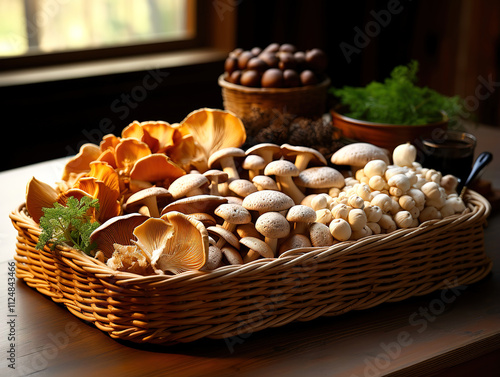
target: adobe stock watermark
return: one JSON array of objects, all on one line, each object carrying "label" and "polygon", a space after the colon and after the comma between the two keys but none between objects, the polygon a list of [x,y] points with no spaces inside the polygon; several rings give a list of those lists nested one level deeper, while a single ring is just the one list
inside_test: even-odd
[{"label": "adobe stock watermark", "polygon": [[392,20],[393,16],[401,13],[404,8],[399,0],[389,0],[386,8],[378,11],[372,10],[369,13],[373,19],[366,23],[363,29],[357,26],[353,29],[355,33],[352,44],[344,41],[339,44],[339,46],[348,64],[351,63],[353,54],[357,54],[361,53],[362,49],[368,46],[373,38],[377,37],[381,33],[382,29],[388,26]]},{"label": "adobe stock watermark", "polygon": [[239,5],[244,1],[242,0],[213,0],[212,2],[212,6],[213,6],[221,22],[224,21],[225,15],[228,12],[234,12],[238,5]]},{"label": "adobe stock watermark", "polygon": [[[131,111],[137,108],[140,104],[146,100],[150,92],[158,88],[161,83],[169,76],[169,72],[165,72],[158,68],[154,68],[147,71],[140,84],[133,87],[127,92],[123,93],[111,102],[110,107],[111,112],[117,115],[119,120],[124,120],[130,115]],[[69,145],[66,146],[66,150],[69,156],[77,154],[81,146],[86,143],[93,143],[98,145],[104,136],[111,133],[116,130],[116,126],[110,117],[104,117],[99,122],[98,127],[89,130],[85,129],[81,131],[84,138],[78,142],[75,149]]]},{"label": "adobe stock watermark", "polygon": [[[429,323],[435,322],[439,316],[443,314],[447,306],[455,301],[463,292],[468,287],[458,284],[457,280],[452,284],[448,281],[444,281],[448,288],[441,290],[439,297],[433,299],[425,306],[421,306],[408,317],[408,324],[416,330],[412,337],[412,331],[400,331],[396,336],[394,340],[390,342],[381,342],[379,345],[381,352],[374,356],[370,356],[364,359],[363,377],[377,377],[382,375],[391,365],[396,360],[402,355],[404,348],[412,345],[415,342],[414,335],[423,333],[428,329]],[[353,374],[349,377],[362,377],[356,374]]]},{"label": "adobe stock watermark", "polygon": [[27,354],[30,356],[25,356],[25,360],[29,361],[24,362],[15,368],[15,373],[19,376],[27,376],[43,370],[47,368],[49,364],[49,362],[59,356],[60,351],[67,347],[70,343],[71,340],[80,334],[82,330],[79,324],[74,321],[66,322],[64,329],[56,333],[48,333],[47,335],[48,341],[38,350],[33,350]]},{"label": "adobe stock watermark", "polygon": [[293,286],[285,291],[279,288],[274,290],[263,300],[259,300],[255,299],[248,307],[248,314],[239,316],[234,320],[238,323],[237,334],[224,339],[230,353],[234,353],[237,345],[242,344],[260,327],[265,324],[266,320],[273,316],[278,309],[284,305],[288,297],[295,294],[304,285],[305,281],[313,272],[317,270],[317,263],[314,261],[305,261],[305,263],[299,266],[290,268],[280,276],[280,280],[284,281],[292,278]]}]

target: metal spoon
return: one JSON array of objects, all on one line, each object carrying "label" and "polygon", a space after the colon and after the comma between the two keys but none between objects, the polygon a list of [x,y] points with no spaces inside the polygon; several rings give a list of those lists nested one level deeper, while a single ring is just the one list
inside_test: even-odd
[{"label": "metal spoon", "polygon": [[482,152],[475,161],[471,171],[467,179],[464,184],[460,183],[458,187],[458,191],[460,191],[460,197],[462,198],[467,188],[482,171],[491,161],[493,157],[492,153],[488,152]]}]

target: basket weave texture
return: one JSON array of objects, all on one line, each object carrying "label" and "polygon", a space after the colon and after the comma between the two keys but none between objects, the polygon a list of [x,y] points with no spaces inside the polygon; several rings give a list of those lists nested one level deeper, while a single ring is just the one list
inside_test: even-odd
[{"label": "basket weave texture", "polygon": [[219,85],[222,89],[223,105],[225,109],[232,112],[242,120],[250,136],[255,135],[262,127],[264,123],[267,127],[274,117],[291,116],[317,117],[321,116],[325,113],[327,102],[327,91],[330,84],[330,78],[324,78],[323,81],[315,85],[301,87],[287,88],[257,88],[247,87],[230,83],[224,79],[224,75],[220,75],[218,81]]},{"label": "basket weave texture", "polygon": [[169,276],[142,276],[112,270],[102,263],[71,248],[57,247],[53,252],[48,248],[36,250],[40,229],[27,213],[23,205],[9,215],[18,233],[15,256],[17,277],[57,303],[65,305],[69,311],[79,318],[90,322],[113,338],[136,342],[172,344],[182,342],[190,342],[204,337],[221,338],[251,333],[271,327],[281,326],[294,321],[309,321],[321,316],[334,316],[354,310],[362,310],[387,302],[396,302],[413,296],[424,295],[434,291],[477,282],[490,272],[492,265],[484,250],[484,227],[491,208],[487,200],[470,189],[464,198],[468,208],[463,214],[426,222],[414,229],[400,229],[390,234],[369,236],[357,241],[342,242],[329,247],[290,250],[276,259],[262,259],[240,266],[233,265],[222,267],[210,272],[190,272]]}]

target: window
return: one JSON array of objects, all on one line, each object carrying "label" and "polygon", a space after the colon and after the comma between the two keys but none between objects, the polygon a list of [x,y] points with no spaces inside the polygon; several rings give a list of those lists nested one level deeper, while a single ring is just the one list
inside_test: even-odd
[{"label": "window", "polygon": [[[134,48],[135,53],[162,51],[196,46],[199,42],[198,17],[199,8],[196,0],[0,0],[0,65],[4,65],[10,61],[20,62],[21,58],[46,56],[41,61],[51,60],[47,56],[56,55],[52,62],[81,60],[82,52],[85,52],[85,59],[113,57],[127,55],[127,49]],[[11,68],[20,68],[13,64]]]}]

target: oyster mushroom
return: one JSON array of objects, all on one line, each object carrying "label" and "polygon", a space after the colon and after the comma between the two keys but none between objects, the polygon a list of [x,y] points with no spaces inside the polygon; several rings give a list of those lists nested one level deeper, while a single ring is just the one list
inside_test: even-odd
[{"label": "oyster mushroom", "polygon": [[91,170],[89,166],[91,162],[97,160],[101,153],[100,149],[96,144],[86,143],[81,146],[78,154],[77,154],[67,162],[63,171],[62,178],[65,182],[70,179],[70,175],[77,175],[81,173],[85,173]]},{"label": "oyster mushroom", "polygon": [[151,154],[151,150],[147,144],[143,142],[133,138],[128,138],[126,139],[122,139],[115,149],[115,155],[117,168],[120,173],[125,175],[129,175],[136,162],[140,159]]},{"label": "oyster mushroom", "polygon": [[163,154],[151,154],[137,160],[130,172],[130,177],[131,181],[142,181],[154,183],[158,183],[166,187],[167,187],[176,179],[186,174],[184,170],[174,162],[167,156]]},{"label": "oyster mushroom", "polygon": [[201,269],[206,263],[208,256],[209,243],[207,230],[200,222],[178,212],[169,212],[160,218],[150,218],[136,228],[133,233],[137,239],[134,243],[143,252],[151,256],[151,264],[156,273],[162,274],[169,272],[176,274],[186,271]]},{"label": "oyster mushroom", "polygon": [[115,250],[114,244],[126,245],[130,244],[130,240],[134,238],[133,233],[134,229],[148,219],[150,217],[137,213],[123,215],[114,217],[108,220],[95,229],[90,236],[90,241],[97,244],[97,249],[101,251],[106,258],[110,258]]},{"label": "oyster mushroom", "polygon": [[246,133],[245,128],[241,120],[231,112],[213,109],[204,108],[192,112],[179,124],[178,128],[182,135],[190,135],[193,141],[191,150],[192,154],[190,158],[192,162],[200,172],[204,172],[209,169],[208,162],[209,158],[217,151],[230,147],[239,148],[246,141]]}]

